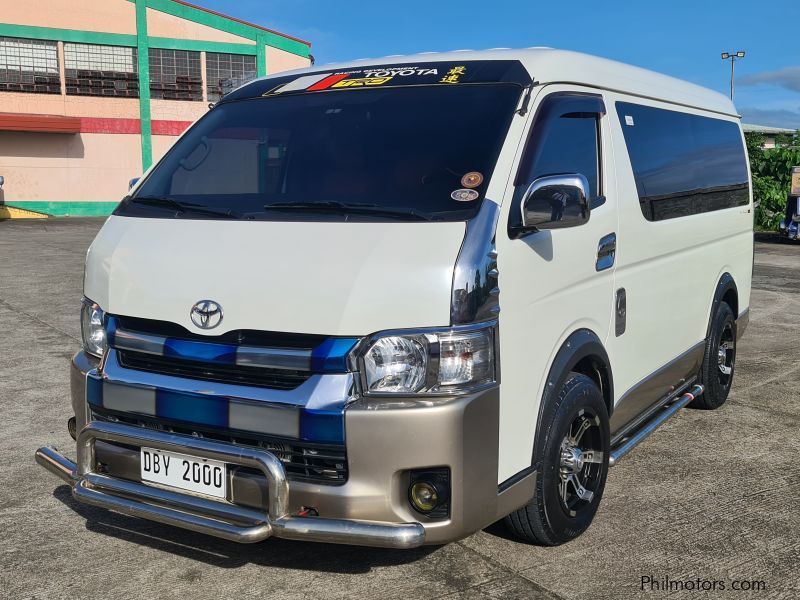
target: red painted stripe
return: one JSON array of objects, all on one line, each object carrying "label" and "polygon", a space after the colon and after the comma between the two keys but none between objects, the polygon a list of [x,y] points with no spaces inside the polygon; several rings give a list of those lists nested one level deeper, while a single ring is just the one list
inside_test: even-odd
[{"label": "red painted stripe", "polygon": [[141,133],[141,125],[139,119],[127,118],[108,118],[80,117],[81,124],[80,129],[80,133],[113,134],[137,134]]},{"label": "red painted stripe", "polygon": [[[104,118],[80,117],[81,124],[80,133],[87,133],[112,134],[141,134],[141,123],[139,119],[121,118]],[[177,136],[181,134],[191,125],[191,121],[157,120],[151,122],[152,135],[158,135]]]},{"label": "red painted stripe", "polygon": [[334,84],[348,77],[350,74],[337,74],[326,77],[318,82],[307,88],[307,91],[318,91],[323,90],[328,88]]},{"label": "red painted stripe", "polygon": [[58,115],[34,114],[4,113],[0,113],[0,130],[9,131],[22,131],[46,133],[78,133],[80,130],[80,120],[77,118]]},{"label": "red painted stripe", "polygon": [[192,123],[191,121],[158,120],[157,120],[153,120],[151,123],[152,135],[158,135],[177,136],[182,134]]},{"label": "red painted stripe", "polygon": [[[121,134],[141,134],[141,123],[139,119],[131,118],[71,117],[55,115],[0,113],[0,130],[64,133]],[[164,120],[152,120],[151,125],[153,135],[176,136],[180,135],[193,123],[190,121]]]}]

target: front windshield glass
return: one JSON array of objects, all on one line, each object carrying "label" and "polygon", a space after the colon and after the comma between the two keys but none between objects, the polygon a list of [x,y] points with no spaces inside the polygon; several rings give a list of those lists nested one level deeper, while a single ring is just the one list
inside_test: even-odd
[{"label": "front windshield glass", "polygon": [[166,218],[230,218],[272,220],[324,219],[341,220],[465,220],[476,214],[523,88],[514,83],[484,83],[456,85],[427,85],[279,95],[222,102],[199,121],[171,149],[133,195],[123,201],[114,214]]}]

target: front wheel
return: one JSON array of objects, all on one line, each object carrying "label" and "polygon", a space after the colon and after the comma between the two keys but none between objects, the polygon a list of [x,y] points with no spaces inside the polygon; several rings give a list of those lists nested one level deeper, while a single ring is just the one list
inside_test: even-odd
[{"label": "front wheel", "polygon": [[527,542],[550,546],[560,545],[577,537],[589,527],[598,508],[603,492],[608,471],[609,429],[607,410],[601,391],[591,379],[582,374],[570,373],[558,394],[545,409],[534,455],[540,458],[541,469],[537,479],[534,499],[526,506],[517,510],[506,518],[506,524],[514,535]]}]

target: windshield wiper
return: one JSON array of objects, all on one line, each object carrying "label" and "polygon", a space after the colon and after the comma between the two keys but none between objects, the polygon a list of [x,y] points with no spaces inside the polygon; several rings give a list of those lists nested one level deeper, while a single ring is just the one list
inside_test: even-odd
[{"label": "windshield wiper", "polygon": [[280,202],[263,205],[264,210],[295,211],[321,211],[342,214],[376,215],[394,218],[411,218],[422,221],[429,221],[433,220],[432,216],[408,208],[404,209],[385,207],[373,204],[352,204],[333,201],[322,201],[318,202]]},{"label": "windshield wiper", "polygon": [[129,202],[134,203],[175,209],[178,212],[187,212],[199,214],[204,214],[229,218],[241,218],[240,214],[232,210],[225,211],[212,209],[199,204],[181,202],[167,197],[143,196],[139,196],[133,197],[129,196],[126,198]]}]

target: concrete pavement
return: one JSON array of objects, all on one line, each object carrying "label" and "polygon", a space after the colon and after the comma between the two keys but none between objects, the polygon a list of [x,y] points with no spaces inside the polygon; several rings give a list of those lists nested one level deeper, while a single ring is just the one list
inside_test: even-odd
[{"label": "concrete pavement", "polygon": [[[0,520],[1,544],[0,596],[11,598],[136,598],[140,599],[269,598],[562,598],[566,599],[683,598],[799,598],[798,567],[800,531],[794,508],[800,493],[800,246],[758,241],[750,328],[739,347],[736,380],[727,405],[715,412],[684,410],[611,471],[602,506],[592,527],[578,540],[556,549],[527,546],[509,538],[499,523],[460,542],[441,547],[396,551],[272,540],[253,546],[242,546],[77,504],[59,481],[34,464],[33,451],[43,443],[74,449],[65,427],[69,412],[67,362],[80,343],[78,316],[84,253],[102,221],[90,219],[0,222],[0,399],[4,412],[0,434]],[[723,582],[726,590],[667,592],[641,588],[641,578]],[[731,591],[733,581],[763,581],[767,589],[756,592]]]}]

